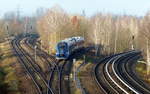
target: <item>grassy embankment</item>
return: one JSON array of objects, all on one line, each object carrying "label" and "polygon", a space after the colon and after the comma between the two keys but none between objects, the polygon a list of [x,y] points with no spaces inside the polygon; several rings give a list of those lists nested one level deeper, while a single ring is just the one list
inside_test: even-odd
[{"label": "grassy embankment", "polygon": [[6,43],[0,43],[1,47],[0,58],[0,94],[20,94],[19,91],[19,87],[18,89],[19,83],[19,82],[15,73],[15,69],[14,66],[15,68],[16,59],[13,55],[10,45],[8,42],[4,42]]},{"label": "grassy embankment", "polygon": [[[96,63],[100,61],[100,59],[101,59],[105,56],[100,55],[102,56],[95,56],[94,50],[91,50],[91,51],[87,53],[85,57],[85,61],[84,65],[80,68],[80,72],[78,72],[78,75],[77,75],[81,82],[81,85],[84,90],[87,94],[96,94],[100,93],[97,91],[99,91],[97,87],[95,86],[94,81],[92,77],[94,76],[93,73],[93,69]],[[84,57],[80,59],[79,58],[78,63],[84,62]],[[78,91],[74,94],[82,94],[81,93],[81,92],[79,93],[79,90],[76,90]],[[94,88],[91,88],[92,87]]]},{"label": "grassy embankment", "polygon": [[146,62],[142,61],[141,61],[137,63],[136,66],[136,71],[143,80],[150,84],[150,70],[148,73],[147,68]]}]

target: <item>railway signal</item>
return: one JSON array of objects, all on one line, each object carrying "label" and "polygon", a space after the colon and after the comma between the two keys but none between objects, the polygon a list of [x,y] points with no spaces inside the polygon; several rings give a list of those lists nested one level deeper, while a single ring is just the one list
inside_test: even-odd
[{"label": "railway signal", "polygon": [[5,29],[6,29],[8,37],[9,37],[9,24],[7,22],[5,25]]},{"label": "railway signal", "polygon": [[8,35],[9,38],[9,29],[8,25],[6,25],[6,28]]},{"label": "railway signal", "polygon": [[32,31],[32,24],[30,28]]},{"label": "railway signal", "polygon": [[8,24],[6,27],[6,28],[8,32]]},{"label": "railway signal", "polygon": [[131,49],[134,50],[134,35],[132,35],[132,44]]}]

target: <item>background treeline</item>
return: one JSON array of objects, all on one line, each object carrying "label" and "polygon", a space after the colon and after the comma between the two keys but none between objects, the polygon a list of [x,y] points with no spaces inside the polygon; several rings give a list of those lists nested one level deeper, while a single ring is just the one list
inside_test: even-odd
[{"label": "background treeline", "polygon": [[124,15],[118,16],[110,14],[108,14],[98,13],[91,17],[86,17],[84,11],[82,15],[73,15],[67,14],[64,10],[57,6],[47,10],[41,15],[37,21],[37,30],[40,36],[41,41],[42,39],[43,48],[53,53],[55,50],[55,46],[57,42],[63,39],[74,36],[82,36],[86,39],[86,43],[91,45],[91,46],[95,47],[96,55],[103,54],[109,54],[121,52],[130,50],[133,48],[143,51],[143,55],[146,55],[148,45],[149,45],[148,41],[150,38],[150,15],[148,14],[147,14],[143,17],[130,16]]},{"label": "background treeline", "polygon": [[147,53],[149,53],[150,31],[150,15],[148,12],[145,16],[141,17],[132,16],[126,15],[115,15],[107,13],[97,13],[90,17],[86,16],[86,12],[85,14],[84,10],[82,14],[70,14],[66,13],[63,9],[58,6],[56,6],[50,9],[45,9],[39,8],[33,16],[31,17],[20,16],[18,11],[16,12],[10,12],[6,13],[2,19],[0,21],[0,42],[4,40],[8,35],[11,36],[17,35],[21,33],[36,32],[40,35],[40,39],[42,44],[43,49],[51,53],[55,53],[55,47],[57,42],[66,38],[74,36],[82,36],[86,39],[86,44],[95,47],[95,55],[117,53],[130,50],[133,48],[137,49],[142,51],[144,56],[146,57]]},{"label": "background treeline", "polygon": [[3,17],[1,18],[0,19],[0,43],[5,41],[9,37],[15,36],[23,33],[27,33],[32,31],[35,32],[36,30],[35,26],[36,24],[37,16],[33,16],[31,17],[27,16],[23,16],[19,15],[21,14],[18,10],[17,12],[13,11],[11,12],[9,12],[5,13]]},{"label": "background treeline", "polygon": [[20,16],[20,12],[16,11],[18,12],[13,11],[12,12],[8,12],[4,14],[4,16],[0,18],[0,59],[1,59],[3,55],[2,51],[5,46],[4,44],[3,46],[3,43],[13,38],[13,37],[23,33],[25,34],[32,31],[33,32],[35,33],[36,29],[35,26],[36,28],[35,24],[36,25],[37,16],[27,17],[29,16]]}]

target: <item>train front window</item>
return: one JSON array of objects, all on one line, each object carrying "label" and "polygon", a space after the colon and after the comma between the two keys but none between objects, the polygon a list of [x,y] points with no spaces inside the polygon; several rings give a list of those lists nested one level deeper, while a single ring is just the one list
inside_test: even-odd
[{"label": "train front window", "polygon": [[67,47],[67,44],[65,43],[59,43],[58,46],[59,53],[60,52],[66,51]]},{"label": "train front window", "polygon": [[60,45],[59,48],[61,49],[65,49],[65,45]]}]

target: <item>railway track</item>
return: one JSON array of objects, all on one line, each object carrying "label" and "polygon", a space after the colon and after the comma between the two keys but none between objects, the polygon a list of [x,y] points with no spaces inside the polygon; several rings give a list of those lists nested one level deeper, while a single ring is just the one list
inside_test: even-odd
[{"label": "railway track", "polygon": [[[66,62],[64,61],[56,61],[54,57],[49,55],[43,51],[38,47],[37,48],[38,51],[36,52],[39,53],[39,56],[44,58],[47,62],[46,63],[48,64],[49,68],[49,70],[51,70],[49,77],[48,83],[49,87],[52,87],[52,81],[54,80],[53,76],[54,78],[54,74],[58,74],[58,79],[57,77],[58,81],[55,81],[59,83],[57,85],[58,90],[59,91],[54,93],[62,94],[62,87],[61,82],[62,84],[61,80],[62,82],[62,72]],[[25,41],[26,45],[28,45],[29,48],[33,50],[34,50],[34,46],[31,44],[35,43],[33,41],[36,39],[30,39]],[[48,94],[50,94],[50,90],[48,88],[47,93]],[[55,91],[58,91],[56,90],[52,89]],[[46,57],[48,58],[45,58]]]},{"label": "railway track", "polygon": [[[18,56],[21,63],[25,68],[28,73],[32,79],[38,90],[40,94],[45,94],[45,90],[44,92],[45,88],[46,88],[50,89],[51,92],[48,94],[54,94],[52,91],[50,87],[48,87],[46,79],[45,80],[40,71],[40,68],[33,64],[37,63],[35,62],[34,61],[26,52],[21,46],[20,43],[21,40],[17,39],[18,40],[14,40],[13,39],[12,44],[14,51]],[[40,82],[39,80],[38,82],[37,75],[42,81]],[[42,83],[44,84],[41,84]],[[45,87],[42,87],[43,86]]]},{"label": "railway track", "polygon": [[[112,81],[111,84],[114,89],[115,89],[118,94],[122,93],[127,94],[139,93],[135,91],[136,90],[132,88],[132,86],[131,88],[129,84],[123,83],[126,81],[121,80],[123,79],[118,78],[118,76],[114,70],[114,68],[113,64],[117,62],[122,63],[123,61],[127,61],[125,60],[129,58],[132,59],[135,55],[136,57],[137,53],[131,52],[130,53],[124,54],[121,55],[116,57],[117,58],[113,60],[115,61],[111,61],[111,60],[106,64],[105,69],[107,74],[111,80]],[[123,71],[119,71],[120,73]],[[126,80],[128,80],[127,78]]]},{"label": "railway track", "polygon": [[[141,79],[137,77],[137,75],[133,69],[134,63],[128,63],[140,57],[140,52],[136,51],[129,51],[131,52],[127,52],[114,55],[105,58],[100,61],[94,68],[94,79],[98,86],[100,90],[99,92],[101,93],[110,94],[110,93],[115,94],[135,94],[133,93],[139,94],[143,93],[146,94],[150,94],[150,89]],[[41,69],[36,62],[22,46],[20,43],[23,39],[13,39],[12,44],[14,51],[17,55],[19,60],[25,69],[35,85],[37,90],[36,91],[40,94],[67,94],[66,88],[64,84],[64,78],[63,80],[64,74],[64,70],[65,66],[68,61],[66,60],[58,61],[52,56],[41,50],[40,47],[37,47],[37,53],[38,57],[44,58],[48,66],[49,74],[49,75],[45,77],[44,74]],[[26,38],[25,41],[26,46],[34,52],[34,45],[32,45],[35,40],[35,39]],[[53,83],[57,84],[55,85],[57,86],[53,86]],[[40,78],[40,80],[37,79]]]},{"label": "railway track", "polygon": [[[101,91],[99,92],[102,92],[106,94],[108,93],[106,92],[110,92],[114,90],[110,90],[113,89],[109,87],[110,85],[106,78],[104,72],[103,74],[104,68],[104,66],[109,59],[115,56],[110,56],[112,57],[107,57],[103,59],[95,66],[94,71],[94,76],[93,76],[95,80],[95,82],[96,82],[98,86]],[[101,72],[98,71],[101,70]],[[115,93],[114,91],[113,93]]]},{"label": "railway track", "polygon": [[[44,83],[47,89],[48,89],[52,92],[50,93],[53,93],[52,89],[51,89],[47,83],[48,83],[47,79],[45,77],[44,73],[42,72],[40,67],[39,66],[33,58],[31,58],[33,62],[34,61],[33,65],[34,63],[37,67],[38,65],[37,69],[40,69],[39,74],[39,75],[42,79],[42,80]],[[28,54],[29,58],[30,57],[32,56]],[[25,53],[25,50],[24,51]],[[36,69],[36,68],[35,67],[35,69]]]},{"label": "railway track", "polygon": [[[58,70],[55,58],[51,56],[49,56],[46,52],[42,51],[38,46],[37,49],[37,55],[42,58],[45,59],[46,62],[43,63],[47,63],[48,67],[49,75],[48,76],[48,80],[47,84],[49,88],[47,88],[47,93],[45,94],[51,94],[52,91],[53,91],[54,94],[55,94],[54,91],[55,90],[52,90],[52,81],[54,76],[53,76],[55,71]],[[35,43],[35,39],[27,38],[26,37],[25,43],[28,48],[32,50],[33,50],[34,53],[34,47],[33,43]],[[50,87],[51,89],[49,89]]]},{"label": "railway track", "polygon": [[[94,75],[95,82],[96,82],[98,86],[101,91],[99,92],[102,92],[106,94],[111,94],[109,93],[118,94],[123,94],[121,93],[128,94],[132,94],[134,93],[139,94],[143,92],[145,93],[143,94],[149,94],[150,92],[144,87],[140,86],[138,86],[143,88],[138,88],[137,82],[138,84],[138,80],[134,80],[133,82],[133,79],[135,79],[135,77],[131,77],[131,75],[134,73],[129,73],[132,69],[127,67],[127,64],[132,64],[130,63],[126,63],[129,62],[131,60],[135,60],[133,59],[139,57],[139,52],[135,51],[131,51],[129,52],[123,53],[107,57],[102,60],[95,66],[94,71],[95,77]],[[128,72],[126,71],[128,68]],[[130,75],[130,78],[129,76]],[[131,80],[132,79],[132,82]]]},{"label": "railway track", "polygon": [[[138,94],[142,93],[146,94],[150,94],[150,90],[149,86],[144,83],[146,82],[144,82],[135,75],[137,73],[133,72],[135,73],[131,72],[134,70],[133,64],[135,64],[131,62],[134,62],[134,59],[129,59],[128,62],[124,62],[120,63],[117,62],[113,64],[114,71],[116,71],[116,72],[121,79],[125,81],[125,83],[131,85],[129,86],[135,89],[135,93],[140,93]],[[140,57],[138,55],[137,57],[136,55],[135,60]],[[122,70],[122,72],[118,72],[121,70]]]},{"label": "railway track", "polygon": [[20,50],[20,47],[17,42],[19,42],[17,40],[13,40],[11,43],[13,47],[14,51],[18,57],[18,59],[27,72],[30,77],[35,85],[37,90],[39,94],[43,94],[42,90],[41,89],[40,85],[37,81],[35,77],[35,75],[33,75],[32,71],[31,71],[26,63],[26,62],[30,62],[26,59],[22,57],[25,56]]},{"label": "railway track", "polygon": [[[64,79],[65,75],[66,76],[66,71],[67,73],[69,72],[67,71],[65,70],[65,66],[66,66],[66,69],[68,70],[68,66],[67,68],[66,64],[69,64],[67,62],[71,63],[70,60],[72,60],[73,57],[67,60],[63,60],[57,61],[59,60],[55,61],[57,60],[52,60],[53,65],[54,64],[52,68],[51,67],[52,70],[51,75],[53,75],[53,76],[49,78],[52,80],[49,80],[50,84],[51,88],[52,87],[51,82],[53,82],[54,84],[54,82],[58,83],[57,86],[54,87],[57,87],[57,91],[56,88],[53,88],[54,91],[56,91],[56,94],[69,94],[69,92],[68,87],[70,86],[66,86]],[[40,46],[39,46],[36,48],[40,51],[37,52],[42,52],[42,56],[43,55],[45,54],[49,59],[54,59],[54,56],[52,56],[46,53],[40,49]],[[35,43],[35,39],[34,38],[31,42],[31,39],[28,43],[28,44],[32,45],[31,44]],[[54,73],[55,75],[56,73],[58,77],[57,80],[56,82],[53,77],[54,77]],[[49,62],[51,62],[50,60]]]}]

